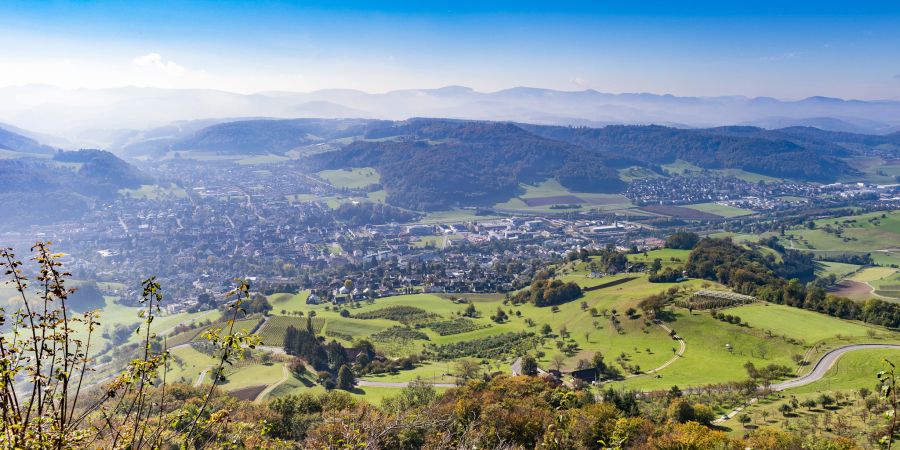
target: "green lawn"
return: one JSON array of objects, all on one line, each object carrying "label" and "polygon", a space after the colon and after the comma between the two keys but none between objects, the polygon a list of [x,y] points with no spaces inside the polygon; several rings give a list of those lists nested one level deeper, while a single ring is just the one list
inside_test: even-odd
[{"label": "green lawn", "polygon": [[442,248],[444,240],[444,236],[423,236],[418,238],[413,242],[413,246],[420,248],[429,247],[438,249]]},{"label": "green lawn", "polygon": [[747,209],[734,207],[713,202],[705,203],[689,205],[684,205],[684,207],[692,209],[717,215],[722,217],[729,218],[737,217],[752,214],[754,214],[754,211]]},{"label": "green lawn", "polygon": [[833,273],[839,280],[846,276],[859,270],[861,266],[852,264],[833,262],[823,261],[817,263],[816,276],[821,277],[825,277]]},{"label": "green lawn", "polygon": [[306,305],[306,301],[310,294],[310,290],[302,290],[296,294],[280,293],[269,296],[268,299],[273,308],[272,309],[273,313],[281,314],[282,309],[287,313],[303,310]]},{"label": "green lawn", "polygon": [[422,379],[434,383],[454,383],[456,378],[447,374],[452,374],[453,368],[453,364],[449,362],[426,362],[413,369],[401,371],[395,374],[381,374],[362,377],[362,379],[371,381],[392,382],[409,382],[418,379]]},{"label": "green lawn", "polygon": [[[586,193],[574,192],[561,185],[553,178],[534,185],[520,183],[522,194],[505,202],[494,204],[494,210],[524,213],[534,213],[557,214],[574,211],[585,211],[593,209],[606,210],[620,210],[633,207],[631,201],[622,195],[618,194]],[[530,199],[548,197],[565,196],[568,195],[574,196],[584,201],[578,203],[579,207],[571,209],[557,209],[551,208],[552,204],[537,206],[529,206],[523,199]]]},{"label": "green lawn", "polygon": [[357,189],[380,183],[380,176],[376,169],[371,167],[363,167],[363,168],[329,170],[318,172],[318,175],[333,185],[340,188]]},{"label": "green lawn", "polygon": [[[172,357],[166,376],[168,382],[181,382],[189,384],[193,384],[204,369],[211,367],[217,366],[218,360],[211,356],[198,351],[190,346],[184,346],[169,351]],[[208,377],[203,381],[209,381]]]},{"label": "green lawn", "polygon": [[[373,404],[380,404],[386,398],[398,395],[402,388],[388,387],[357,387],[352,391],[347,392],[355,398],[363,399]],[[320,394],[325,393],[325,389],[320,385],[307,386],[295,377],[291,377],[288,381],[276,388],[268,398],[275,398],[293,394],[305,393]],[[441,394],[448,389],[439,387],[434,389]]]},{"label": "green lawn", "polygon": [[[788,343],[783,339],[775,337],[771,338],[756,330],[717,321],[704,312],[695,312],[691,315],[685,310],[678,309],[676,313],[677,319],[669,324],[684,340],[687,346],[684,356],[659,373],[661,377],[645,376],[635,378],[618,383],[630,388],[647,389],[666,389],[674,385],[681,387],[727,382],[746,378],[746,369],[742,366],[749,361],[760,367],[770,364],[782,364],[791,367],[797,367],[790,358],[794,354],[803,352],[802,347]],[[668,356],[672,355],[671,349],[678,346],[676,342],[670,340]],[[727,349],[726,344],[731,344],[732,352]]]},{"label": "green lawn", "polygon": [[809,345],[819,341],[840,335],[848,337],[858,337],[867,336],[870,330],[880,332],[884,330],[859,322],[843,320],[815,312],[782,305],[762,303],[757,303],[723,310],[726,313],[739,316],[753,328],[769,330],[778,335],[784,335],[804,341]]},{"label": "green lawn", "polygon": [[484,221],[499,218],[500,216],[494,215],[480,216],[475,214],[475,209],[452,209],[444,211],[434,211],[426,213],[417,223],[424,224],[433,224],[438,223],[451,224],[462,223],[472,221]]},{"label": "green lawn", "polygon": [[645,253],[630,254],[626,256],[630,262],[641,262],[647,264],[652,264],[655,259],[661,259],[662,267],[674,267],[683,265],[687,260],[690,253],[690,250],[670,249],[666,248],[649,251]]},{"label": "green lawn", "polygon": [[855,273],[847,279],[855,281],[866,283],[881,281],[889,278],[897,272],[897,269],[888,267],[868,267]]},{"label": "green lawn", "polygon": [[225,370],[225,376],[228,381],[220,386],[227,391],[231,391],[250,386],[267,385],[273,384],[282,379],[283,375],[282,364],[275,363],[269,364],[257,364],[247,365],[234,370]]},{"label": "green lawn", "polygon": [[188,196],[185,190],[173,184],[167,186],[157,185],[142,185],[136,189],[123,189],[119,190],[119,194],[130,198],[137,198],[154,200],[168,198],[182,198]]}]

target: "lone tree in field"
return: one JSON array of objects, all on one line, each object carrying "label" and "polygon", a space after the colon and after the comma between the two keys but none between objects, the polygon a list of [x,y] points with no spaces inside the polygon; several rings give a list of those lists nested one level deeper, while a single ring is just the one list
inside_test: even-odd
[{"label": "lone tree in field", "polygon": [[345,364],[340,367],[338,372],[337,379],[337,388],[342,390],[349,391],[353,389],[355,384],[355,378],[353,373],[351,369]]},{"label": "lone tree in field", "polygon": [[785,403],[781,405],[780,405],[778,409],[782,414],[784,417],[788,417],[789,414],[793,412],[793,408],[789,404]]},{"label": "lone tree in field", "polygon": [[552,332],[552,329],[550,325],[548,324],[544,324],[541,328],[541,334],[545,336],[549,336]]},{"label": "lone tree in field", "polygon": [[521,368],[523,375],[532,376],[537,375],[538,371],[538,367],[537,362],[533,356],[528,355],[523,358]]}]

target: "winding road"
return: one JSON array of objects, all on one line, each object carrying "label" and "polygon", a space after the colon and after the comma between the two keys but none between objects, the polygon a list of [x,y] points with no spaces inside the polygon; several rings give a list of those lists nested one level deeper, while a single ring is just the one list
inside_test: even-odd
[{"label": "winding road", "polygon": [[828,352],[819,359],[812,371],[806,375],[779,383],[774,384],[769,387],[773,390],[779,391],[807,385],[822,379],[826,373],[830,370],[839,358],[847,352],[864,349],[900,349],[900,345],[894,344],[854,344],[837,348]]},{"label": "winding road", "polygon": [[286,364],[282,365],[283,374],[282,378],[277,382],[273,384],[268,385],[265,389],[258,394],[254,401],[255,403],[259,403],[263,401],[269,394],[282,384],[288,381],[291,375],[291,374]]},{"label": "winding road", "polygon": [[207,373],[212,369],[208,367],[208,368],[203,369],[199,374],[197,379],[193,385],[194,387],[198,387],[201,386],[205,378]]},{"label": "winding road", "polygon": [[[825,375],[834,365],[840,357],[849,352],[857,350],[870,349],[896,349],[900,350],[900,345],[894,344],[854,344],[836,348],[829,351],[820,358],[810,373],[796,378],[771,385],[770,390],[779,391],[804,386],[815,382],[821,380]],[[746,404],[734,410],[713,422],[715,424],[721,424],[734,417],[750,405],[756,402],[757,398],[753,398]]]}]

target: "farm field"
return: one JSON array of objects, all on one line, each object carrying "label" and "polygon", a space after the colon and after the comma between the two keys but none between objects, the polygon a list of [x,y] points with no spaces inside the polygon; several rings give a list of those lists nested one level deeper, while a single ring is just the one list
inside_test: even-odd
[{"label": "farm field", "polygon": [[119,194],[131,198],[136,198],[154,200],[171,197],[182,198],[187,196],[185,190],[173,184],[166,186],[152,184],[150,185],[142,185],[136,189],[123,189],[119,190]]},{"label": "farm field", "polygon": [[897,272],[897,269],[888,267],[867,267],[847,278],[856,282],[868,283],[877,282],[888,278]]},{"label": "farm field", "polygon": [[[167,336],[166,343],[169,348],[181,345],[198,340],[204,340],[202,336],[204,332],[210,329],[226,329],[228,325],[225,321],[215,321],[208,325],[202,325],[195,328],[187,330],[183,332]],[[234,323],[234,331],[242,331],[253,332],[262,321],[262,317],[257,316],[248,318],[236,320]]]},{"label": "farm field", "polygon": [[747,209],[730,206],[713,202],[705,203],[688,205],[684,205],[685,207],[707,213],[714,214],[721,217],[730,218],[753,214],[754,214],[754,211]]},{"label": "farm field", "polygon": [[720,219],[722,216],[701,210],[683,206],[665,205],[648,205],[637,208],[638,210],[654,214],[668,216],[676,218],[689,219]]},{"label": "farm field", "polygon": [[[268,346],[275,346],[279,347],[283,345],[285,332],[290,325],[296,328],[301,328],[306,327],[307,321],[307,317],[274,315],[268,318],[264,325],[260,329],[258,333],[262,341],[262,344]],[[324,323],[324,319],[316,317],[312,319],[313,328],[317,332],[322,330]]]},{"label": "farm field", "polygon": [[340,169],[336,170],[327,170],[318,172],[319,176],[338,188],[357,189],[380,183],[380,176],[376,169],[369,167],[351,169],[349,170]]},{"label": "farm field", "polygon": [[[557,214],[575,211],[584,211],[595,209],[607,211],[627,209],[633,207],[632,203],[624,196],[617,194],[581,193],[571,191],[561,185],[554,178],[535,185],[520,183],[520,187],[524,193],[505,202],[493,205],[495,210],[502,211],[525,213],[534,213]],[[569,205],[578,206],[577,208],[555,209],[552,205]]]},{"label": "farm field", "polygon": [[786,232],[787,236],[780,239],[786,247],[817,253],[825,252],[858,254],[870,252],[877,265],[900,264],[900,251],[897,250],[900,245],[900,211],[871,213],[855,216],[815,220],[815,229],[800,227],[790,229]]}]

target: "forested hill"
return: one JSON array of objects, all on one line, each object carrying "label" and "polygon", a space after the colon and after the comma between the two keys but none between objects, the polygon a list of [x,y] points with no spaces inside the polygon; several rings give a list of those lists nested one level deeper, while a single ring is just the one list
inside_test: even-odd
[{"label": "forested hill", "polygon": [[114,197],[121,188],[135,188],[150,181],[144,173],[108,152],[97,150],[82,150],[71,152],[58,151],[53,158],[34,158],[0,159],[0,176],[4,181],[0,186],[0,199],[7,214],[1,225],[9,229],[21,226],[49,223],[78,217],[87,210],[95,200]]},{"label": "forested hill", "polygon": [[[523,125],[525,129],[541,136],[570,143],[607,157],[626,156],[637,158],[650,163],[669,163],[679,159],[708,169],[735,168],[766,175],[810,181],[828,182],[836,180],[841,174],[852,173],[853,169],[836,157],[846,154],[847,150],[823,136],[812,137],[792,129],[769,131],[751,127],[728,127],[694,130],[678,129],[659,126],[610,126],[602,128],[593,128]],[[839,135],[862,136],[849,133],[833,133]]]},{"label": "forested hill", "polygon": [[53,148],[39,143],[33,139],[0,127],[0,150],[7,150],[24,153],[41,154],[49,154],[53,152]]},{"label": "forested hill", "polygon": [[624,184],[600,156],[586,152],[574,145],[540,137],[508,123],[419,119],[372,130],[365,135],[369,140],[356,141],[337,151],[311,157],[310,162],[322,168],[334,168],[372,166],[379,170],[389,204],[417,210],[445,209],[457,205],[488,205],[507,200],[517,194],[520,182],[534,183],[555,177],[563,186],[576,191],[613,192],[623,190]]},{"label": "forested hill", "polygon": [[174,150],[197,150],[221,153],[256,154],[265,154],[270,153],[281,154],[298,147],[341,138],[363,135],[367,130],[367,126],[373,121],[345,119],[292,119],[288,120],[260,119],[238,121],[216,124],[202,129],[188,136],[167,144]]}]

